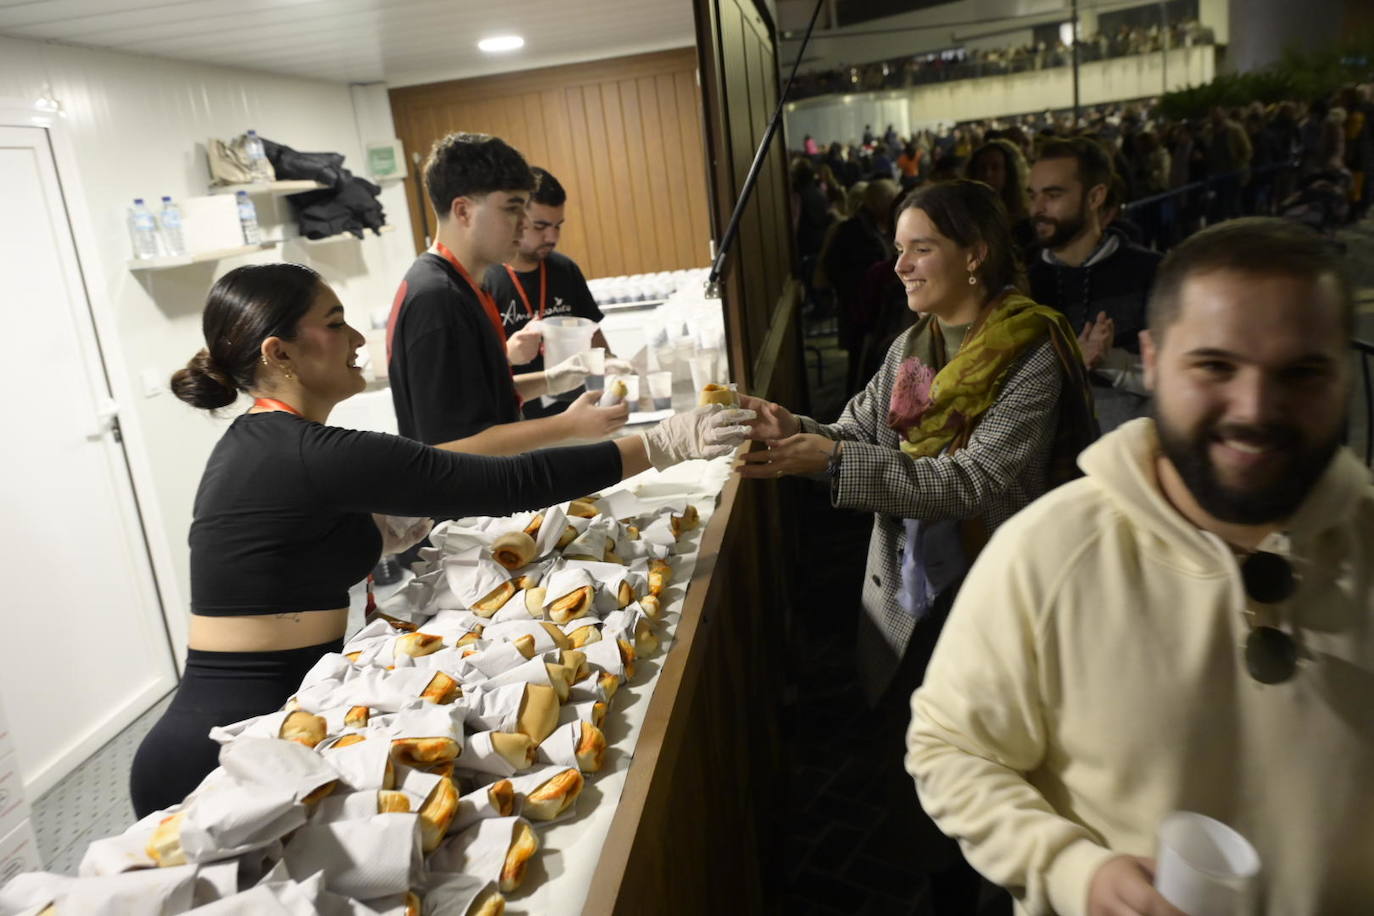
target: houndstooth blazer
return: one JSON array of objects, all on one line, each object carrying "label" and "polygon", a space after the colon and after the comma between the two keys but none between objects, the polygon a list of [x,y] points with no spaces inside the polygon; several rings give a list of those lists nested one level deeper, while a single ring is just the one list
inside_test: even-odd
[{"label": "houndstooth blazer", "polygon": [[890,348],[877,375],[846,406],[838,420],[829,426],[802,416],[802,431],[845,442],[837,473],[832,482],[831,500],[834,506],[875,512],[864,578],[858,644],[860,679],[870,703],[876,703],[888,686],[913,632],[914,622],[897,601],[905,537],[903,519],[981,519],[989,532],[1046,491],[1063,379],[1054,349],[1048,338],[1025,354],[1011,369],[998,401],[983,414],[966,447],[952,454],[912,459],[899,449],[900,434],[887,426],[888,405],[895,378],[923,322],[898,338]]}]

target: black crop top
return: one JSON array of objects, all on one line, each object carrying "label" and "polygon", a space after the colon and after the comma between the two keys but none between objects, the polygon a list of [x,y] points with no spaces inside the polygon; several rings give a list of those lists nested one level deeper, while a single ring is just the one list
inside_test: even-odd
[{"label": "black crop top", "polygon": [[254,615],[340,608],[348,605],[348,589],[364,578],[379,559],[382,541],[370,513],[406,516],[502,515],[583,496],[621,479],[621,456],[613,443],[542,450],[508,458],[477,456],[435,449],[401,437],[329,427],[285,412],[277,411],[237,417],[213,450],[199,486],[189,538],[192,612],[210,616]]}]

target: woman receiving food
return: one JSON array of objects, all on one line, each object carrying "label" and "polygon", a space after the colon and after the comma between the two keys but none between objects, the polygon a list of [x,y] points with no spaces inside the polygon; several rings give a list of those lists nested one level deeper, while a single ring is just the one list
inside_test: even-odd
[{"label": "woman receiving food", "polygon": [[896,270],[919,322],[895,341],[877,375],[846,406],[836,424],[824,425],[757,398],[741,397],[741,406],[759,412],[750,436],[769,445],[745,456],[742,476],[828,475],[833,505],[875,512],[863,589],[858,638],[859,677],[894,761],[889,811],[899,833],[923,829],[927,843],[940,843],[947,855],[930,865],[937,912],[959,913],[977,896],[977,876],[917,809],[912,783],[899,768],[911,694],[919,685],[940,628],[966,570],[992,530],[1053,485],[1073,475],[1073,458],[1096,434],[1076,336],[1059,313],[1021,296],[1015,249],[1007,216],[996,194],[983,183],[961,180],[923,187],[903,201],[896,224]]},{"label": "woman receiving food", "polygon": [[498,515],[545,506],[592,492],[651,467],[664,468],[684,459],[728,454],[745,436],[739,421],[748,415],[709,407],[671,417],[644,433],[592,445],[539,451],[508,458],[474,456],[397,437],[324,425],[333,407],[366,386],[355,359],[364,337],[345,323],[339,299],[314,271],[292,263],[240,267],[221,278],[210,291],[202,321],[206,345],[171,381],[177,397],[206,411],[230,406],[242,391],[255,397],[253,407],[230,425],[210,456],[196,497],[189,539],[192,602],[185,673],[170,706],[142,743],[132,764],[131,793],[138,817],[182,800],[217,763],[218,746],[207,737],[210,728],[279,709],[321,655],[341,649],[348,612],[348,589],[367,576],[383,551],[396,552],[424,535],[423,524],[397,535],[380,516]]}]

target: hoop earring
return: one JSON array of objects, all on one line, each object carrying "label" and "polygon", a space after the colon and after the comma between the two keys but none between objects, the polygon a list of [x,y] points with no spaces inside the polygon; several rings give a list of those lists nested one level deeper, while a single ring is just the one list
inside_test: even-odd
[{"label": "hoop earring", "polygon": [[974,286],[977,284],[977,280],[974,274],[971,271],[969,274],[968,283],[970,286]]}]

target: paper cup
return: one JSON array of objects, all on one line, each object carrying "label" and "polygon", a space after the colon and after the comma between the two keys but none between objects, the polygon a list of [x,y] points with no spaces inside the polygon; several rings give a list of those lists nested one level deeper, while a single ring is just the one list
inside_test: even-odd
[{"label": "paper cup", "polygon": [[1245,837],[1222,822],[1198,813],[1179,811],[1165,817],[1159,829],[1159,843],[1155,886],[1171,904],[1192,916],[1249,916],[1256,911],[1256,888],[1260,864],[1258,853]]},{"label": "paper cup", "polygon": [[585,380],[585,386],[587,391],[599,391],[604,390],[605,382],[605,348],[595,347],[585,352],[590,370]]},{"label": "paper cup", "polygon": [[708,383],[719,383],[715,376],[716,368],[714,359],[709,355],[695,356],[690,359],[690,367],[692,384],[694,392],[700,393]]},{"label": "paper cup", "polygon": [[672,404],[673,373],[669,371],[660,371],[647,374],[647,380],[654,410],[670,409]]}]

